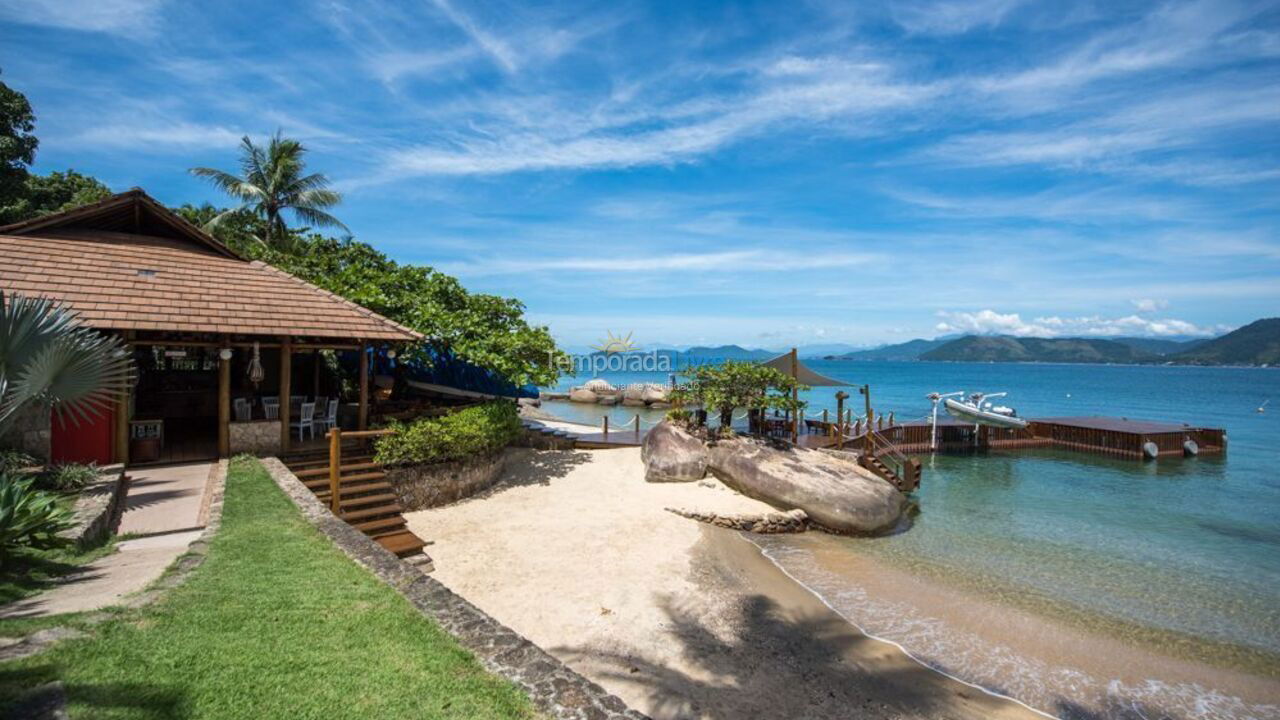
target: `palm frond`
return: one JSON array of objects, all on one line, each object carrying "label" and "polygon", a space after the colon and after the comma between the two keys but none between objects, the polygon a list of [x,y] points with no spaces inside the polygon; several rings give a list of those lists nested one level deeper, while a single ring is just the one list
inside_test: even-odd
[{"label": "palm frond", "polygon": [[317,227],[336,227],[348,232],[351,230],[343,223],[332,215],[321,210],[312,207],[298,206],[290,208],[301,220],[309,225]]}]

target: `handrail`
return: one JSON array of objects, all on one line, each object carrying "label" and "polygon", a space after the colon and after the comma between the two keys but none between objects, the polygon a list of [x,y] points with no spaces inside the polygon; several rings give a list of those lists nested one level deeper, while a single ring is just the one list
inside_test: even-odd
[{"label": "handrail", "polygon": [[398,431],[391,429],[369,430],[343,432],[340,428],[335,427],[329,430],[328,435],[330,441],[329,456],[329,469],[330,507],[332,513],[336,516],[340,516],[340,482],[343,438],[353,438],[357,439],[395,435]]}]

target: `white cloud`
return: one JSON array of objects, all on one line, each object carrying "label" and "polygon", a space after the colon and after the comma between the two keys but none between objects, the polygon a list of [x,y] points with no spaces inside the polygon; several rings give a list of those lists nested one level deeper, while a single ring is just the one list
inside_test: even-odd
[{"label": "white cloud", "polygon": [[1140,299],[1134,299],[1130,301],[1137,311],[1137,312],[1147,314],[1156,312],[1168,308],[1168,301],[1149,298],[1142,298]]},{"label": "white cloud", "polygon": [[19,23],[82,31],[127,34],[149,34],[153,29],[164,0],[0,0],[0,18]]},{"label": "white cloud", "polygon": [[947,35],[964,33],[976,28],[998,25],[1009,13],[1022,4],[1022,0],[945,0],[930,2],[903,2],[893,8],[892,15],[896,22],[910,32],[925,34]]},{"label": "white cloud", "polygon": [[221,125],[207,125],[182,121],[143,124],[124,122],[98,125],[66,139],[62,142],[71,145],[141,150],[166,151],[176,148],[198,148],[203,147],[232,149],[238,145],[245,133]]},{"label": "white cloud", "polygon": [[450,0],[433,0],[436,7],[452,22],[456,25],[466,34],[487,54],[500,66],[508,72],[514,72],[519,68],[520,59],[512,47],[500,38],[480,27],[470,16],[454,7]]},{"label": "white cloud", "polygon": [[719,252],[655,254],[651,256],[580,257],[568,258],[497,258],[450,265],[442,265],[442,269],[462,275],[471,276],[533,273],[538,272],[620,272],[633,273],[781,271],[860,266],[876,261],[880,256],[862,253],[836,252],[784,252],[765,250],[732,250]]},{"label": "white cloud", "polygon": [[959,312],[941,311],[936,314],[942,319],[934,328],[940,333],[993,334],[1048,338],[1063,337],[1111,337],[1132,336],[1151,337],[1190,336],[1205,337],[1217,335],[1231,328],[1223,326],[1200,326],[1178,319],[1153,319],[1132,315],[1116,318],[1106,318],[1098,315],[1077,317],[1044,316],[1024,321],[1018,313],[1000,313],[987,309],[976,312]]}]

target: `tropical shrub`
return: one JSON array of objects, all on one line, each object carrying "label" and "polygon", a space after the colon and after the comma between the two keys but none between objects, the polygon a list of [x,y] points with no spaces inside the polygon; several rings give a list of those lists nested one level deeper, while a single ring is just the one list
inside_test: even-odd
[{"label": "tropical shrub", "polygon": [[797,411],[804,406],[805,402],[793,400],[792,391],[807,389],[785,373],[771,367],[746,361],[727,361],[719,365],[698,365],[683,373],[688,381],[673,393],[673,402],[679,406],[700,405],[709,412],[714,412],[719,415],[721,427],[727,428],[731,425],[733,411],[738,408],[750,410],[778,410]]},{"label": "tropical shrub", "polygon": [[397,430],[397,434],[381,438],[377,444],[376,461],[388,465],[434,463],[490,454],[498,451],[514,440],[523,431],[516,405],[508,401],[495,401],[481,405],[473,406],[445,416],[419,419],[411,423],[394,422],[389,428]]},{"label": "tropical shrub", "polygon": [[14,549],[22,547],[44,547],[58,543],[57,533],[71,525],[72,511],[58,505],[58,499],[56,495],[33,488],[33,478],[21,478],[11,473],[2,473],[0,477],[0,565]]},{"label": "tropical shrub", "polygon": [[63,493],[77,492],[99,478],[99,472],[96,464],[89,464],[68,463],[55,466],[41,475],[37,482],[40,487]]},{"label": "tropical shrub", "polygon": [[13,449],[0,449],[0,473],[13,472],[35,466],[39,464],[35,458],[21,451]]},{"label": "tropical shrub", "polygon": [[31,405],[52,407],[61,422],[67,414],[74,423],[96,416],[125,391],[132,378],[133,365],[119,338],[102,334],[81,324],[72,311],[48,299],[9,295],[0,290],[0,436],[4,436],[20,410]]}]

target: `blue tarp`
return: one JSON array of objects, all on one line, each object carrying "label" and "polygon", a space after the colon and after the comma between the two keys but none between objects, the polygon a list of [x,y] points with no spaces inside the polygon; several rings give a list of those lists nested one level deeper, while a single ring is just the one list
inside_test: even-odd
[{"label": "blue tarp", "polygon": [[[538,388],[532,385],[517,386],[502,375],[459,358],[450,352],[427,348],[431,362],[406,361],[402,358],[389,359],[383,349],[371,349],[372,357],[371,373],[375,375],[393,375],[398,364],[404,368],[405,378],[412,381],[434,384],[471,392],[510,397],[538,397]],[[353,361],[357,357],[351,353]]]}]

